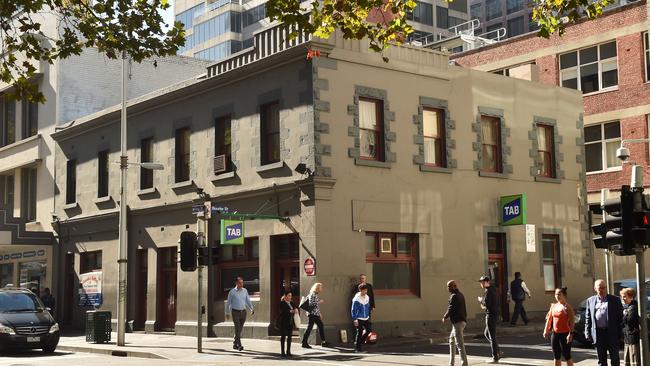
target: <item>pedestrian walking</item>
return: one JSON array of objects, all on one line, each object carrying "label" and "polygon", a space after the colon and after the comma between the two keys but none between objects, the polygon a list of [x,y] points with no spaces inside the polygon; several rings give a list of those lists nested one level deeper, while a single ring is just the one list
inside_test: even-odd
[{"label": "pedestrian walking", "polygon": [[320,309],[320,304],[324,303],[324,300],[319,297],[322,291],[323,287],[322,283],[317,282],[311,287],[309,295],[306,297],[309,304],[308,319],[308,325],[302,340],[302,348],[312,348],[308,343],[308,339],[315,324],[317,325],[319,334],[321,341],[321,346],[325,347],[329,344],[326,342],[323,323],[323,316]]},{"label": "pedestrian walking", "polygon": [[254,309],[247,290],[243,287],[244,281],[242,277],[237,277],[236,280],[235,286],[229,291],[227,299],[226,311],[230,311],[231,313],[235,329],[234,341],[233,344],[233,349],[241,351],[244,349],[241,343],[241,335],[247,317],[246,309],[250,310],[252,315],[254,315]]},{"label": "pedestrian walking", "polygon": [[359,291],[354,297],[352,301],[351,314],[355,328],[356,326],[355,348],[356,352],[362,352],[362,346],[370,333],[372,331],[370,319],[370,298],[368,295],[368,288],[366,284],[361,284],[359,287]]},{"label": "pedestrian walking", "polygon": [[545,329],[543,333],[543,337],[548,339],[550,337],[554,358],[554,366],[561,366],[561,358],[564,357],[567,366],[573,366],[573,362],[571,354],[571,345],[573,338],[574,318],[575,314],[573,309],[567,302],[567,287],[555,289],[555,296],[556,302],[552,304],[546,317]]},{"label": "pedestrian walking", "polygon": [[597,279],[594,284],[594,290],[597,294],[587,299],[585,314],[585,336],[587,340],[594,344],[597,350],[598,360],[598,366],[607,366],[607,354],[609,353],[611,362],[611,366],[620,366],[619,349],[619,341],[622,337],[623,310],[620,298],[616,296],[608,294],[605,281],[601,279]]},{"label": "pedestrian walking", "polygon": [[350,299],[354,298],[354,297],[359,291],[359,285],[363,284],[367,286],[368,291],[367,292],[367,296],[369,297],[370,301],[370,308],[371,314],[375,309],[375,300],[373,288],[371,284],[367,282],[367,277],[364,273],[359,276],[359,280],[358,283],[353,286],[351,290],[351,294]]},{"label": "pedestrian walking", "polygon": [[638,313],[638,302],[635,300],[636,292],[633,288],[624,288],[619,292],[624,303],[623,308],[623,325],[624,347],[624,360],[625,366],[640,366],[640,319]]},{"label": "pedestrian walking", "polygon": [[511,326],[516,326],[517,321],[520,315],[525,325],[528,325],[528,319],[523,303],[525,301],[526,297],[531,298],[531,293],[526,284],[521,278],[521,272],[515,272],[514,276],[514,280],[512,281],[508,290],[508,298],[513,300],[515,304],[511,320]]},{"label": "pedestrian walking", "polygon": [[499,300],[495,288],[491,284],[489,276],[481,276],[479,280],[481,288],[485,290],[483,297],[479,297],[480,304],[486,315],[485,320],[486,325],[484,335],[490,343],[492,355],[492,363],[498,363],[503,354],[500,352],[496,337],[496,327],[499,310]]},{"label": "pedestrian walking", "polygon": [[452,329],[449,338],[450,353],[449,366],[454,366],[456,347],[462,362],[462,366],[468,366],[468,362],[464,344],[464,330],[466,325],[467,311],[464,296],[459,290],[455,281],[452,280],[447,282],[447,288],[450,293],[447,310],[443,316],[442,321],[444,324],[447,319],[450,319]]},{"label": "pedestrian walking", "polygon": [[[281,358],[292,358],[291,350],[291,346],[294,321],[294,314],[299,310],[292,305],[292,295],[291,291],[286,291],[283,296],[280,303],[280,318],[278,324],[281,335],[280,339],[281,347]],[[286,352],[285,349],[285,340],[286,342]]]},{"label": "pedestrian walking", "polygon": [[49,308],[52,315],[54,315],[55,311],[56,302],[54,297],[51,293],[50,289],[49,288],[45,288],[41,297],[41,300],[46,308]]}]

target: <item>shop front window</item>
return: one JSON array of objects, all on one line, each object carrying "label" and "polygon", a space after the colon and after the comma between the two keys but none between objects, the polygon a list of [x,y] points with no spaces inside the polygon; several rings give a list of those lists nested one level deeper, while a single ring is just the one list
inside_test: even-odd
[{"label": "shop front window", "polygon": [[14,284],[13,279],[13,275],[14,267],[13,263],[7,263],[5,264],[0,264],[0,288],[2,288],[8,285],[10,285]]},{"label": "shop front window", "polygon": [[46,287],[46,283],[47,263],[44,261],[36,261],[34,262],[28,262],[20,263],[19,278],[20,287],[30,289],[34,293],[40,296],[41,291]]},{"label": "shop front window", "polygon": [[368,272],[372,276],[369,280],[373,285],[376,295],[414,295],[419,296],[419,289],[418,234],[367,233],[365,242],[366,250],[366,260]]},{"label": "shop front window", "polygon": [[250,295],[260,295],[259,256],[259,240],[257,237],[245,238],[245,245],[222,245],[215,243],[218,248],[220,253],[218,266],[219,270],[219,279],[217,282],[220,286],[214,295],[218,298],[226,298],[228,293],[234,286],[236,277],[242,277],[244,280],[244,286]]}]

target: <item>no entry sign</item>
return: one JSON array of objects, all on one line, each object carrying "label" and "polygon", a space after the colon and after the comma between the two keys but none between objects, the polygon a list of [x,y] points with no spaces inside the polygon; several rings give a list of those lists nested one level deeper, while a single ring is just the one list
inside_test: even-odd
[{"label": "no entry sign", "polygon": [[306,276],[314,276],[315,274],[315,264],[313,260],[314,259],[308,258],[304,261],[304,271]]}]

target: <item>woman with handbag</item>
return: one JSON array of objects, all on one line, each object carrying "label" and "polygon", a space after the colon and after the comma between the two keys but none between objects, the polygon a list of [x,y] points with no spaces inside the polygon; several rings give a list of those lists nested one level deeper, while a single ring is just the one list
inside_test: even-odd
[{"label": "woman with handbag", "polygon": [[561,366],[561,359],[563,356],[568,366],[573,366],[573,361],[571,355],[571,345],[573,338],[572,332],[574,325],[574,312],[572,308],[567,302],[567,287],[555,289],[556,303],[551,304],[546,321],[545,329],[543,335],[545,339],[550,336],[554,358],[554,366]]},{"label": "woman with handbag", "polygon": [[[281,300],[280,307],[280,315],[276,324],[280,331],[281,335],[280,341],[281,345],[281,358],[292,358],[291,349],[292,336],[294,323],[294,315],[298,311],[291,302],[292,300],[292,293],[287,290]],[[285,350],[285,339],[286,341],[286,353]]]},{"label": "woman with handbag", "polygon": [[640,319],[638,313],[638,303],[635,299],[636,291],[632,288],[624,288],[619,292],[624,303],[623,318],[624,354],[624,362],[625,366],[637,366],[641,365],[640,358]]},{"label": "woman with handbag", "polygon": [[308,339],[315,323],[317,325],[321,341],[321,346],[326,347],[327,343],[325,339],[324,328],[322,321],[323,317],[320,310],[320,304],[325,303],[319,296],[322,291],[323,286],[322,283],[316,282],[311,288],[309,295],[307,296],[308,306],[308,319],[309,319],[307,328],[303,336],[302,343],[302,348],[312,348],[308,343]]}]

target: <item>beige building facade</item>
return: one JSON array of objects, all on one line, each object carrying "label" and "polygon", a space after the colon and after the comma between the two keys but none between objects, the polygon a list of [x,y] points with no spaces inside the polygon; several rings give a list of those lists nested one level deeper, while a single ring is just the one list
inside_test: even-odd
[{"label": "beige building facade", "polygon": [[[208,223],[208,243],[220,254],[216,265],[209,264],[203,287],[207,295],[207,334],[229,335],[233,328],[223,302],[236,276],[243,276],[257,311],[247,324],[253,336],[265,337],[273,333],[272,324],[283,289],[305,295],[314,282],[322,282],[327,336],[333,342],[350,326],[351,289],[359,273],[367,274],[377,296],[373,323],[386,336],[439,327],[447,302],[446,280],[456,279],[467,298],[470,322],[481,322],[481,309],[474,299],[482,294],[476,279],[490,273],[503,297],[515,271],[521,272],[533,295],[526,307],[533,316],[543,316],[556,286],[569,286],[570,300],[576,303],[591,293],[592,269],[590,244],[587,235],[582,136],[582,103],[578,92],[451,66],[445,53],[407,47],[388,49],[388,64],[361,42],[344,41],[339,35],[328,41],[300,38],[286,43],[281,26],[256,34],[254,49],[207,67],[207,78],[184,82],[129,101],[128,160],[162,162],[166,169],[152,174],[129,168],[128,225],[129,249],[128,319],[134,329],[174,331],[178,334],[195,334],[197,273],[181,271],[176,262],[180,232],[196,228],[192,206],[200,202],[197,187],[211,196],[212,205],[228,209],[229,216],[213,214]],[[65,284],[60,294],[63,302],[74,305],[67,320],[80,325],[87,306],[78,306],[75,282],[63,281],[90,270],[102,271],[103,310],[116,310],[118,167],[100,168],[102,159],[119,159],[119,110],[116,106],[86,117],[53,135],[56,145],[57,214],[61,217],[59,249],[69,264],[57,274]],[[220,245],[220,219],[239,215],[266,215],[244,221],[245,245]],[[524,194],[528,240],[525,225],[506,226],[500,217],[524,208],[500,207],[500,197]],[[304,44],[321,51],[321,57],[306,61]],[[315,274],[304,264],[314,261]]]}]

